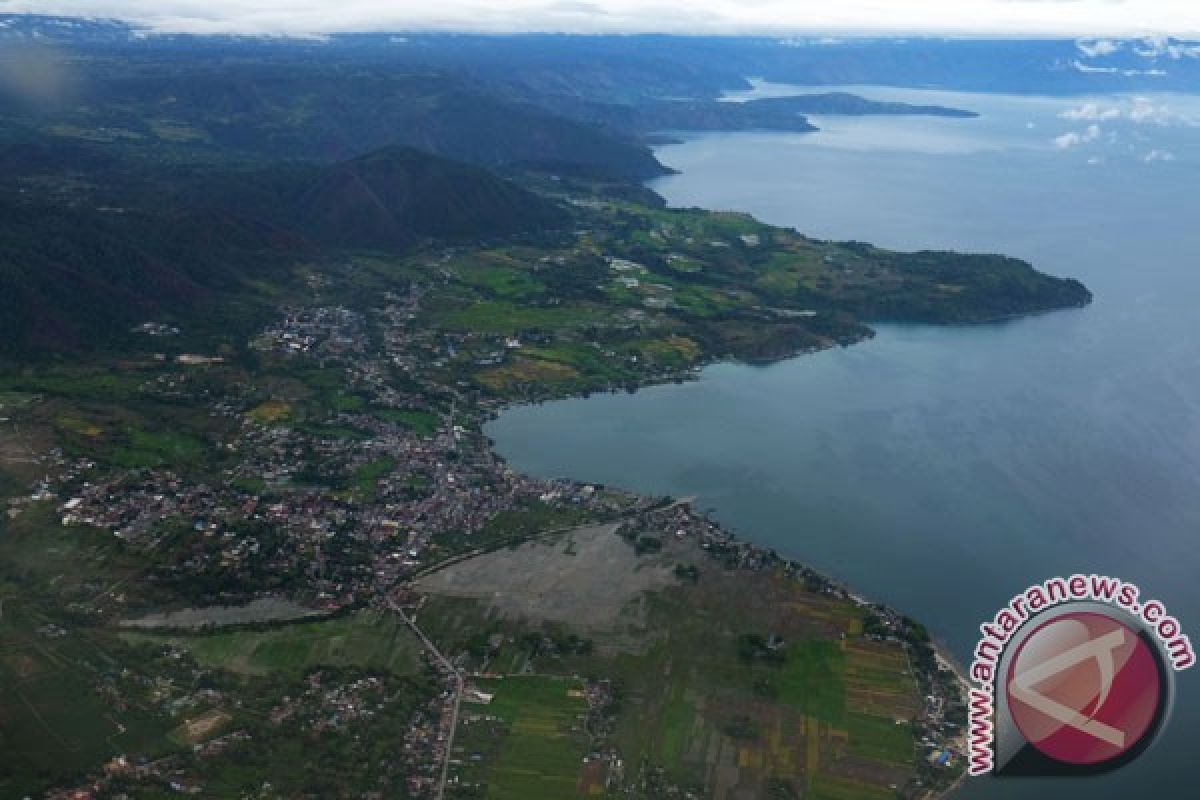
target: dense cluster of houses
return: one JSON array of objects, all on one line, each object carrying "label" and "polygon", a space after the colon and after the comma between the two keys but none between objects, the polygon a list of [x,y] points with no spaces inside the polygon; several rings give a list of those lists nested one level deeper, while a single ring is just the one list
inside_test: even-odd
[{"label": "dense cluster of houses", "polygon": [[[236,600],[228,592],[255,593],[267,577],[296,575],[290,592],[325,610],[381,601],[404,579],[445,554],[440,541],[447,535],[470,538],[502,513],[537,505],[582,508],[607,517],[615,511],[611,495],[573,482],[538,480],[516,473],[495,456],[481,430],[482,417],[500,402],[464,397],[470,390],[462,381],[447,381],[444,369],[464,349],[476,359],[501,359],[524,344],[513,336],[436,332],[418,326],[421,289],[415,285],[408,293],[387,293],[384,306],[371,317],[333,305],[291,309],[253,341],[258,350],[342,369],[346,388],[364,403],[333,411],[317,426],[288,425],[256,414],[245,398],[198,395],[231,424],[215,446],[237,457],[216,479],[201,482],[167,466],[96,473],[94,463],[54,457],[55,480],[40,481],[29,496],[10,504],[9,514],[19,514],[32,503],[53,501],[64,525],[104,529],[133,547],[154,548],[169,539],[174,555],[155,577],[168,581],[219,573],[231,576],[219,601]],[[347,683],[315,673],[302,696],[287,698],[269,713],[275,725],[302,723],[314,732],[336,731],[375,715],[387,700],[379,677],[358,677]],[[625,522],[625,531],[696,539],[712,556],[732,568],[756,570],[780,565],[776,553],[741,541],[685,502],[646,507]],[[440,783],[458,699],[455,676],[431,662],[444,685],[411,722],[399,754],[413,796],[431,795]],[[922,718],[932,745],[944,753],[953,724],[947,721],[948,685],[936,682]],[[167,685],[148,687],[153,700],[173,715],[192,707],[221,705],[222,699]],[[175,781],[176,761],[113,763],[110,776],[149,774]],[[784,567],[823,592],[866,603],[798,564]],[[420,410],[438,420],[433,430],[422,430],[377,410]],[[191,392],[189,378],[159,376],[147,390],[163,394]],[[593,682],[586,689],[590,708],[603,709],[611,699],[611,686]],[[610,269],[626,284],[640,279],[638,264],[611,258]],[[591,754],[613,776],[623,767],[616,751]],[[899,636],[905,621],[880,607],[882,625]],[[201,745],[212,756],[236,741],[227,734]],[[164,328],[143,326],[145,335],[168,336]],[[93,612],[118,614],[116,607]],[[178,792],[194,788],[180,782]]]}]

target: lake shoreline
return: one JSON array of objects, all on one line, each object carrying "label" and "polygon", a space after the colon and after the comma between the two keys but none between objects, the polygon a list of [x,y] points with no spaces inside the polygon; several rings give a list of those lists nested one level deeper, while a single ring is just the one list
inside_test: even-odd
[{"label": "lake shoreline", "polygon": [[[704,135],[658,150],[681,175],[649,184],[674,207],[729,208],[830,241],[864,239],[896,251],[942,250],[1012,254],[1052,274],[1077,276],[1097,295],[1084,314],[1029,314],[1030,320],[966,326],[887,325],[863,316],[880,335],[865,347],[832,351],[761,370],[742,367],[707,368],[698,384],[660,389],[637,398],[604,397],[512,414],[488,429],[512,464],[534,475],[577,475],[616,486],[649,487],[657,494],[697,494],[725,525],[807,561],[931,625],[944,652],[969,661],[979,625],[1019,587],[1080,566],[1140,581],[1196,619],[1200,611],[1193,579],[1198,557],[1190,543],[1197,518],[1197,405],[1195,272],[1177,257],[1196,248],[1200,233],[1180,222],[1200,159],[1190,121],[1200,119],[1200,97],[1173,94],[1153,98],[1179,115],[1174,125],[1148,126],[1124,117],[1105,126],[1110,136],[1067,150],[1055,144],[1080,106],[1072,99],[864,88],[863,95],[916,102],[971,103],[981,119],[960,125],[920,119],[837,119],[812,136]],[[1116,796],[1149,784],[1183,791],[1189,780],[1186,736],[1167,737],[1137,763],[1098,782],[1101,794]],[[1080,784],[1031,780],[1025,790],[1030,798],[1082,798],[1096,790]],[[999,800],[1012,788],[1001,781],[965,781],[955,796]],[[1180,696],[1172,726],[1181,734],[1200,719],[1200,707],[1190,691]],[[1138,101],[1127,92],[1093,98],[1099,107],[1128,110]],[[1146,160],[1154,150],[1175,154],[1174,164]]]},{"label": "lake shoreline", "polygon": [[[729,364],[765,367],[839,348],[848,348],[872,340],[877,333],[872,329],[867,333],[851,342],[831,342],[827,346],[797,349],[788,354],[754,361],[718,357],[705,360],[672,379],[648,380],[639,383],[632,389],[603,392],[571,392],[536,402],[512,401],[487,410],[483,416],[482,427],[492,453],[503,463],[510,463],[486,431],[487,424],[509,410],[562,400],[587,398],[599,394],[619,395],[672,384],[691,383],[699,380],[704,369]],[[936,668],[923,674],[933,687],[956,687],[955,697],[947,696],[945,692],[936,692],[947,705],[956,701],[965,708],[969,700],[970,684],[950,647],[934,635],[927,643],[934,653]],[[859,591],[854,585],[808,565],[800,554],[795,557],[779,557],[787,570],[814,575],[843,597],[897,619],[909,619],[908,615],[891,604],[872,601],[870,591]],[[960,746],[954,764],[961,769],[949,786],[931,791],[924,796],[929,800],[950,796],[966,781],[966,731],[965,726],[955,741]],[[775,554],[775,549],[756,543],[753,537],[727,524],[710,520],[733,540],[763,553]],[[992,324],[1069,309],[1051,309],[1010,315],[1001,320],[953,324],[949,327],[967,327]],[[671,506],[692,505],[696,498],[692,496],[684,497],[666,496],[662,499]],[[654,498],[637,486],[621,486],[623,490],[647,500]],[[568,474],[553,476],[580,485],[588,483]],[[935,327],[948,327],[943,323],[905,323]],[[950,681],[940,680],[939,672],[949,673]]]}]

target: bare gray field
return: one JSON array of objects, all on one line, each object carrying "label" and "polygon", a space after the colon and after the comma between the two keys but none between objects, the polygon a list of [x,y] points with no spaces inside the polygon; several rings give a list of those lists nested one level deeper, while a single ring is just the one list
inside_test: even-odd
[{"label": "bare gray field", "polygon": [[308,608],[282,598],[264,597],[255,600],[243,606],[216,606],[155,613],[134,619],[120,621],[121,627],[143,629],[195,629],[266,622],[288,621],[323,616],[326,612]]},{"label": "bare gray field", "polygon": [[478,599],[502,616],[568,623],[577,628],[610,629],[623,620],[631,623],[640,620],[639,606],[629,607],[646,592],[674,584],[677,580],[674,574],[674,565],[686,559],[669,546],[662,554],[638,557],[633,547],[616,534],[617,524],[583,527],[548,540],[527,542],[516,548],[488,553],[451,566],[418,580],[416,590],[427,594]]}]

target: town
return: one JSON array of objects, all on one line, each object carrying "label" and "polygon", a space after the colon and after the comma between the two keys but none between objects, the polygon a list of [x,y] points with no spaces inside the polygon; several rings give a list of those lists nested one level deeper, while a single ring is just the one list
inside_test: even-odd
[{"label": "town", "polygon": [[[202,470],[159,464],[126,469],[101,468],[93,458],[66,458],[58,448],[43,456],[46,475],[25,495],[8,501],[12,519],[39,504],[53,504],[62,527],[102,530],[134,551],[156,555],[141,580],[179,595],[197,607],[233,607],[277,596],[326,616],[367,608],[393,610],[424,643],[421,656],[431,687],[406,726],[401,757],[380,773],[400,775],[411,796],[437,798],[470,788],[460,774],[463,752],[453,746],[457,728],[493,724],[476,710],[460,715],[460,704],[484,697],[455,655],[443,656],[404,612],[420,600],[406,588],[413,578],[463,558],[591,522],[616,521],[619,533],[640,553],[661,549],[660,535],[695,541],[723,570],[782,570],[812,590],[868,605],[811,570],[740,540],[685,502],[640,497],[618,489],[521,475],[493,453],[482,424],[512,399],[454,378],[462,369],[504,366],[545,335],[440,330],[423,324],[422,303],[430,288],[414,281],[405,292],[387,291],[376,306],[356,311],[324,300],[338,291],[338,279],[315,271],[304,280],[311,304],[290,306],[248,343],[263,372],[283,375],[272,386],[211,378],[222,361],[202,356],[180,358],[137,388],[140,395],[160,401],[203,403],[214,432]],[[115,761],[65,797],[87,797],[130,781],[158,781],[184,793],[204,791],[200,763],[234,746],[251,746],[251,733],[229,727],[229,699],[216,690],[197,695],[172,684],[155,690],[171,714],[190,707],[211,709],[179,735],[195,744],[191,761],[177,757]],[[960,758],[961,688],[911,622],[882,607],[870,606],[871,636],[905,644],[917,661],[928,704],[918,720],[931,769],[946,769]],[[309,674],[304,693],[284,698],[266,714],[275,727],[302,723],[315,733],[366,723],[388,693],[379,676],[325,671]],[[75,611],[90,619],[125,619],[133,593],[114,586],[75,604]],[[620,785],[625,769],[621,753],[599,737],[590,762],[608,785]],[[687,371],[633,359],[625,365],[643,382],[686,379]],[[637,264],[616,258],[610,260],[621,288],[630,290]],[[137,330],[157,338],[178,335],[170,326],[149,321]],[[428,273],[450,282],[448,250]],[[118,704],[127,696],[118,680],[105,689]],[[686,796],[664,780],[654,783],[669,796]],[[175,648],[167,656],[186,666],[186,654]],[[601,729],[605,703],[591,703]],[[692,566],[677,573],[682,581],[695,577]],[[546,390],[529,383],[530,399]]]}]

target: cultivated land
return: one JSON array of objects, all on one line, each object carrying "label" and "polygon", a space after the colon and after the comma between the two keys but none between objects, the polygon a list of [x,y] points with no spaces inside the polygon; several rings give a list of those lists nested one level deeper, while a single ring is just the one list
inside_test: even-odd
[{"label": "cultivated land", "polygon": [[[451,795],[498,797],[637,796],[870,798],[918,794],[955,776],[926,759],[954,745],[960,723],[957,687],[934,663],[922,628],[890,612],[861,605],[817,576],[744,544],[685,507],[568,481],[543,481],[516,474],[492,453],[481,425],[507,403],[684,378],[715,357],[769,359],[869,336],[857,314],[884,307],[912,319],[972,320],[1059,303],[1074,290],[1013,261],[938,254],[900,256],[864,246],[819,242],[733,214],[662,210],[611,197],[609,184],[528,181],[574,208],[579,227],[567,237],[427,248],[405,254],[345,252],[296,263],[272,291],[272,308],[255,331],[192,334],[185,319],[140,325],[132,346],[96,365],[34,361],[0,375],[8,431],[0,463],[8,499],[0,535],[6,716],[21,735],[0,788],[24,792],[75,785],[150,797],[172,782],[214,797],[243,793],[269,780],[278,796],[381,792],[386,796],[437,797],[448,758]],[[459,679],[386,607],[397,594],[437,645],[503,713],[467,701],[454,727]]]},{"label": "cultivated land", "polygon": [[[11,435],[2,466],[10,498],[0,537],[11,684],[3,708],[26,731],[5,790],[33,791],[52,786],[128,787],[147,796],[171,782],[219,797],[271,782],[280,795],[379,790],[387,796],[437,796],[446,763],[456,795],[556,797],[569,786],[583,795],[882,797],[946,783],[955,771],[927,766],[927,757],[952,746],[959,726],[956,687],[937,670],[920,627],[883,609],[866,608],[813,574],[740,543],[689,509],[598,487],[521,477],[496,458],[481,430],[488,415],[514,401],[682,379],[714,357],[767,359],[855,340],[869,333],[853,310],[886,307],[913,318],[983,319],[1072,291],[1016,262],[938,254],[899,256],[864,246],[818,242],[737,215],[655,209],[606,196],[611,186],[560,181],[542,188],[577,208],[581,227],[564,240],[428,248],[408,255],[345,253],[296,264],[273,295],[277,310],[253,332],[189,340],[184,320],[143,325],[138,345],[98,366],[36,362],[0,376]],[[506,713],[469,703],[453,727],[459,681],[385,605],[398,591],[422,628]],[[536,688],[506,698],[515,677]],[[41,663],[75,664],[62,678]]]},{"label": "cultivated land", "polygon": [[[565,798],[590,796],[592,788],[581,775],[581,765],[588,756],[590,742],[586,730],[588,707],[583,681],[569,677],[524,675],[475,681],[478,691],[494,696],[487,704],[467,704],[460,726],[458,743],[454,779],[457,784],[486,785],[485,797],[506,800],[546,797]],[[464,791],[451,789],[451,797]]]},{"label": "cultivated land", "polygon": [[[702,551],[700,538],[661,536],[662,550],[638,555],[638,540],[595,527],[550,543],[537,542],[455,564],[419,581],[418,588],[432,596],[418,616],[443,648],[468,652],[469,686],[495,696],[487,705],[467,705],[451,773],[463,784],[483,787],[485,797],[583,797],[632,778],[634,785],[676,786],[716,798],[782,796],[826,798],[889,798],[910,779],[915,750],[912,730],[925,705],[904,644],[863,635],[867,609],[822,585],[811,586],[782,567],[731,570]],[[536,719],[559,713],[558,722],[533,728],[556,742],[545,751],[565,753],[532,771],[512,770],[506,754],[523,748],[532,731],[510,721],[513,706]],[[574,675],[605,676],[574,685],[590,700],[588,723],[562,715],[563,683]],[[614,596],[583,625],[571,625],[561,612],[586,600],[607,580]],[[660,572],[667,563],[680,569],[666,585],[634,584],[620,573]],[[520,559],[537,564],[540,581],[508,567]],[[573,643],[567,631],[578,631],[586,644]],[[627,551],[618,570],[614,549]],[[618,754],[641,753],[632,762]],[[530,681],[543,690],[526,693]]]},{"label": "cultivated land", "polygon": [[345,667],[350,666],[404,674],[415,674],[419,669],[420,646],[407,628],[389,613],[371,610],[358,612],[327,621],[299,623],[256,630],[243,629],[194,635],[123,634],[125,641],[149,644],[169,644],[188,652],[200,665],[247,675],[287,674],[301,676],[312,669],[323,666]]}]

